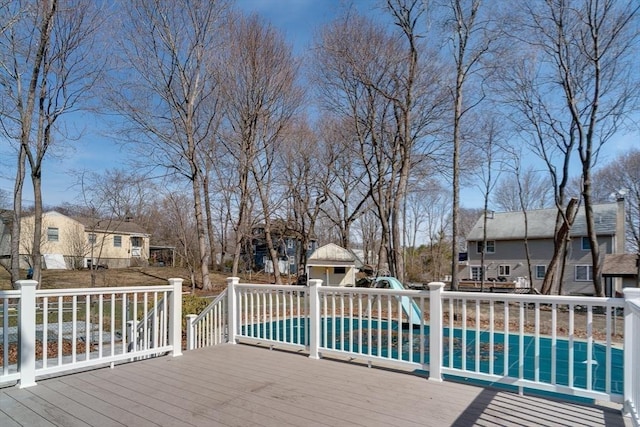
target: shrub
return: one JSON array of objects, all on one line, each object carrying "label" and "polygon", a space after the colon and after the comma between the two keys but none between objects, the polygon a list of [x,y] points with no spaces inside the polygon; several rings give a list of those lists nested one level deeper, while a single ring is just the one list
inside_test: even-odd
[{"label": "shrub", "polygon": [[182,306],[182,311],[183,331],[186,327],[186,315],[190,314],[194,314],[198,315],[207,307],[211,300],[206,298],[190,294],[186,294],[188,295],[183,295]]}]

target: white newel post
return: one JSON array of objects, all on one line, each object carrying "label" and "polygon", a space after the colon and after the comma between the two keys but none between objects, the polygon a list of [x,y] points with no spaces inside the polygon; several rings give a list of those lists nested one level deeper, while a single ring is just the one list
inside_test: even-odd
[{"label": "white newel post", "polygon": [[177,278],[168,278],[169,284],[173,286],[173,290],[169,294],[170,319],[169,320],[169,343],[173,348],[171,353],[173,357],[182,356],[182,289],[183,279]]},{"label": "white newel post", "polygon": [[187,314],[186,317],[186,346],[187,350],[193,350],[195,347],[195,340],[194,321],[198,315],[192,314]]},{"label": "white newel post", "polygon": [[322,284],[322,280],[318,279],[308,280],[308,288],[310,305],[309,314],[309,358],[316,359],[320,359],[319,351],[320,343],[320,326],[321,322],[319,294],[318,289]]},{"label": "white newel post", "polygon": [[19,364],[18,369],[20,373],[19,388],[23,388],[35,386],[36,350],[36,292],[37,282],[33,280],[20,280],[16,282],[16,288],[21,291],[19,303],[18,345],[19,351]]},{"label": "white newel post", "polygon": [[429,381],[442,382],[442,373],[441,371],[443,359],[443,346],[442,337],[443,333],[442,308],[442,295],[445,284],[441,282],[433,282],[428,284],[430,292],[429,337]]},{"label": "white newel post", "polygon": [[625,301],[624,316],[624,371],[623,376],[624,380],[623,393],[623,398],[624,402],[623,409],[624,415],[630,416],[632,409],[638,410],[638,408],[632,408],[633,404],[637,404],[633,398],[634,390],[640,389],[640,384],[634,384],[640,377],[637,372],[638,367],[634,363],[634,359],[640,357],[640,346],[637,341],[639,331],[633,330],[635,326],[639,325],[640,321],[634,322],[635,316],[630,306],[631,300],[635,300],[636,304],[640,304],[640,288],[624,288],[623,293]]},{"label": "white newel post", "polygon": [[235,285],[239,284],[239,277],[229,277],[227,279],[228,289],[227,287],[228,307],[228,342],[232,344],[236,344],[236,337],[238,325],[238,315],[237,298]]}]

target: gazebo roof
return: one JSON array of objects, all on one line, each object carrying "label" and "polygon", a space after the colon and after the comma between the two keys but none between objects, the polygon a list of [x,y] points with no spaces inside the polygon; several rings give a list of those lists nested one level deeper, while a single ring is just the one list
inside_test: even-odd
[{"label": "gazebo roof", "polygon": [[350,251],[335,244],[331,243],[320,247],[314,251],[307,261],[307,265],[347,265],[351,266],[355,265],[356,260],[354,255]]}]

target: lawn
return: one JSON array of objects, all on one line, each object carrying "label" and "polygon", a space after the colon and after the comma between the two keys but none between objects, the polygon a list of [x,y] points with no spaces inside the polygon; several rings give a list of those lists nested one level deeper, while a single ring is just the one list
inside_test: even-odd
[{"label": "lawn", "polygon": [[[182,268],[158,267],[136,267],[134,268],[112,269],[97,270],[95,287],[111,287],[149,285],[159,285],[168,284],[167,279],[172,278],[184,278],[184,291],[190,291],[192,287],[187,270]],[[91,273],[89,270],[42,270],[42,288],[46,289],[91,287]],[[207,293],[196,288],[196,293],[200,295],[217,294],[226,287],[226,279],[230,274],[215,273],[209,274],[215,289]],[[4,268],[0,268],[0,290],[11,289],[10,278],[9,274]],[[268,281],[268,278],[253,276],[251,283],[262,283]],[[26,279],[26,270],[22,276]]]}]

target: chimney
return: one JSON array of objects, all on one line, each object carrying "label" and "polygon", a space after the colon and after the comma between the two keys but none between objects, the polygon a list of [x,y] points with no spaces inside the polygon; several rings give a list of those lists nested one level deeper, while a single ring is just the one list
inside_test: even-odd
[{"label": "chimney", "polygon": [[613,250],[613,253],[617,253],[621,254],[625,253],[625,206],[624,202],[625,200],[623,194],[619,194],[616,201],[617,205],[616,222],[616,246]]}]

